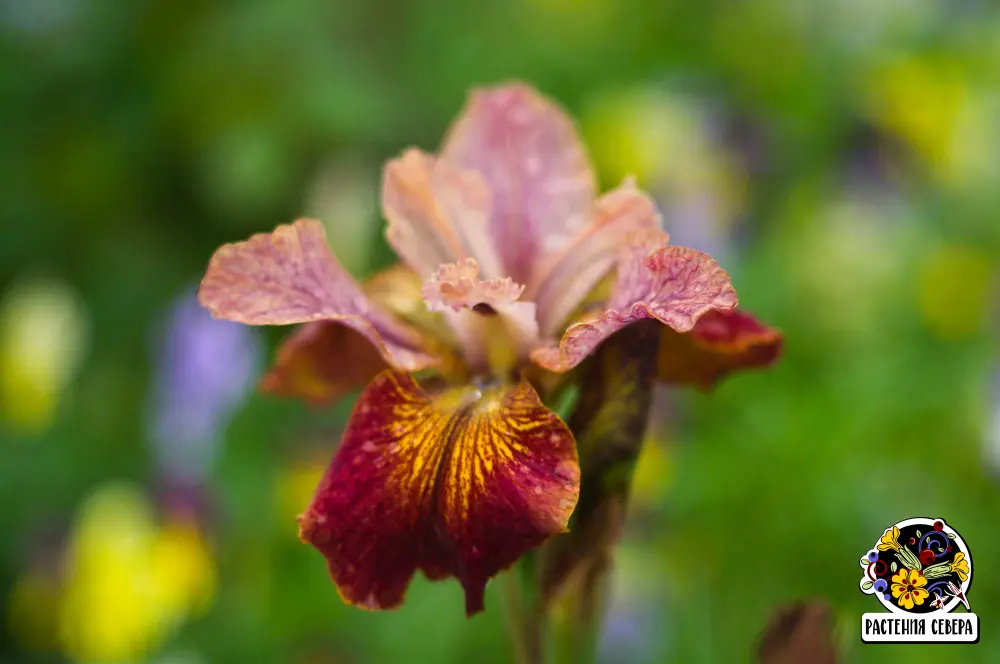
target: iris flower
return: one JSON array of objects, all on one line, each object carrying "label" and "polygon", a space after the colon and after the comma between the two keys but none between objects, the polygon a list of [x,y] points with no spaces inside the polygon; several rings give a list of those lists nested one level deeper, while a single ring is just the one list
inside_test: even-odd
[{"label": "iris flower", "polygon": [[689,356],[659,361],[662,380],[709,384],[732,369],[773,361],[781,336],[736,309],[737,297],[727,273],[704,253],[670,245],[652,201],[630,181],[598,197],[595,176],[572,121],[558,106],[524,84],[509,84],[473,92],[437,156],[410,148],[385,166],[382,193],[387,240],[402,262],[359,286],[334,258],[319,222],[306,219],[216,250],[200,288],[200,302],[216,316],[252,325],[305,324],[287,337],[261,387],[266,391],[326,403],[364,385],[332,463],[300,521],[300,537],[323,553],[343,600],[370,610],[396,607],[418,568],[430,578],[456,577],[464,588],[467,615],[481,611],[487,580],[554,534],[565,532],[579,495],[580,470],[573,432],[543,401],[610,336],[637,321],[651,318],[663,323],[662,352]]}]

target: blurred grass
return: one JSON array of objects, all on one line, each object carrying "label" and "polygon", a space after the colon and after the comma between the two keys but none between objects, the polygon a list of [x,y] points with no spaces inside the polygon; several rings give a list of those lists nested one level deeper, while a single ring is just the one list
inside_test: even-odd
[{"label": "blurred grass", "polygon": [[[1000,11],[978,1],[702,2],[519,1],[503,5],[405,0],[209,3],[91,0],[0,2],[0,97],[6,120],[0,128],[0,288],[5,292],[40,278],[68,285],[92,333],[45,426],[28,431],[10,414],[38,383],[6,391],[0,440],[0,592],[6,598],[30,569],[54,578],[79,505],[108,481],[128,480],[156,497],[157,465],[144,419],[154,374],[152,341],[167,305],[198,277],[214,247],[314,210],[313,178],[331,158],[358,177],[359,189],[335,192],[331,210],[374,210],[378,163],[411,143],[432,150],[471,85],[523,77],[562,102],[580,119],[607,187],[631,169],[660,200],[668,231],[723,249],[743,304],[786,332],[787,356],[773,371],[734,378],[711,395],[665,394],[663,484],[638,495],[619,577],[619,595],[655,616],[640,658],[683,663],[746,661],[771,606],[800,596],[823,596],[834,604],[849,661],[889,663],[925,657],[920,646],[860,646],[856,623],[871,602],[857,591],[857,559],[888,524],[913,515],[944,516],[971,545],[977,572],[970,600],[984,622],[979,646],[934,649],[938,662],[1000,662],[988,616],[1000,605],[997,468],[986,463],[987,424],[995,410],[997,269],[1000,264],[1000,167]],[[304,459],[329,457],[350,404],[326,412],[252,396],[229,427],[209,486],[208,536],[216,551],[219,591],[207,613],[184,622],[146,656],[152,661],[358,662],[508,660],[496,589],[489,590],[486,616],[464,621],[457,584],[416,581],[404,608],[374,615],[342,606],[315,552],[301,545],[280,495]],[[55,616],[43,613],[34,637],[5,601],[0,661],[60,661]],[[324,218],[337,232],[338,252],[364,273],[392,259],[371,225]],[[282,331],[262,332],[272,344]]]}]

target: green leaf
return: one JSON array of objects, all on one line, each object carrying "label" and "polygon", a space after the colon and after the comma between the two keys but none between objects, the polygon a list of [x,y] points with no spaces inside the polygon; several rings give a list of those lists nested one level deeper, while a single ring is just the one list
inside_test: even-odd
[{"label": "green leaf", "polygon": [[897,564],[894,560],[890,565],[890,568],[891,572],[895,573],[896,572],[898,568]]},{"label": "green leaf", "polygon": [[872,588],[874,584],[871,580],[867,581],[862,585],[862,589],[866,591]]},{"label": "green leaf", "polygon": [[552,403],[547,405],[564,420],[568,420],[576,406],[580,396],[580,389],[578,384],[574,382],[568,383],[556,393],[552,399]]},{"label": "green leaf", "polygon": [[948,532],[947,534],[950,539],[955,539],[956,536],[955,533]]},{"label": "green leaf", "polygon": [[916,532],[916,536],[918,539],[921,535],[921,531],[917,530]]}]

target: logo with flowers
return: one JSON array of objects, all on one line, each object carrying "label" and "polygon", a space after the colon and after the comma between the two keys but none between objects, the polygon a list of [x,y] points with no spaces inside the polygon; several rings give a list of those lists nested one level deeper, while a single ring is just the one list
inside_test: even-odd
[{"label": "logo with flowers", "polygon": [[960,605],[971,611],[967,595],[972,579],[972,560],[965,542],[957,532],[940,519],[912,518],[898,523],[886,529],[874,546],[860,562],[864,572],[860,585],[862,592],[873,595],[889,610],[896,613],[921,614],[952,611]]}]

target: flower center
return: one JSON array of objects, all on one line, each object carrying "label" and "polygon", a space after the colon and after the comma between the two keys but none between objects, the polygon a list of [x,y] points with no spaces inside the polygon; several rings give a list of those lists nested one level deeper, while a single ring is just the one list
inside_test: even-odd
[{"label": "flower center", "polygon": [[519,301],[525,286],[515,283],[509,278],[480,279],[478,263],[474,259],[468,258],[456,263],[442,265],[422,286],[422,296],[429,310],[443,312],[456,333],[469,371],[474,376],[490,375],[505,381],[510,378],[539,338],[535,303]]}]

